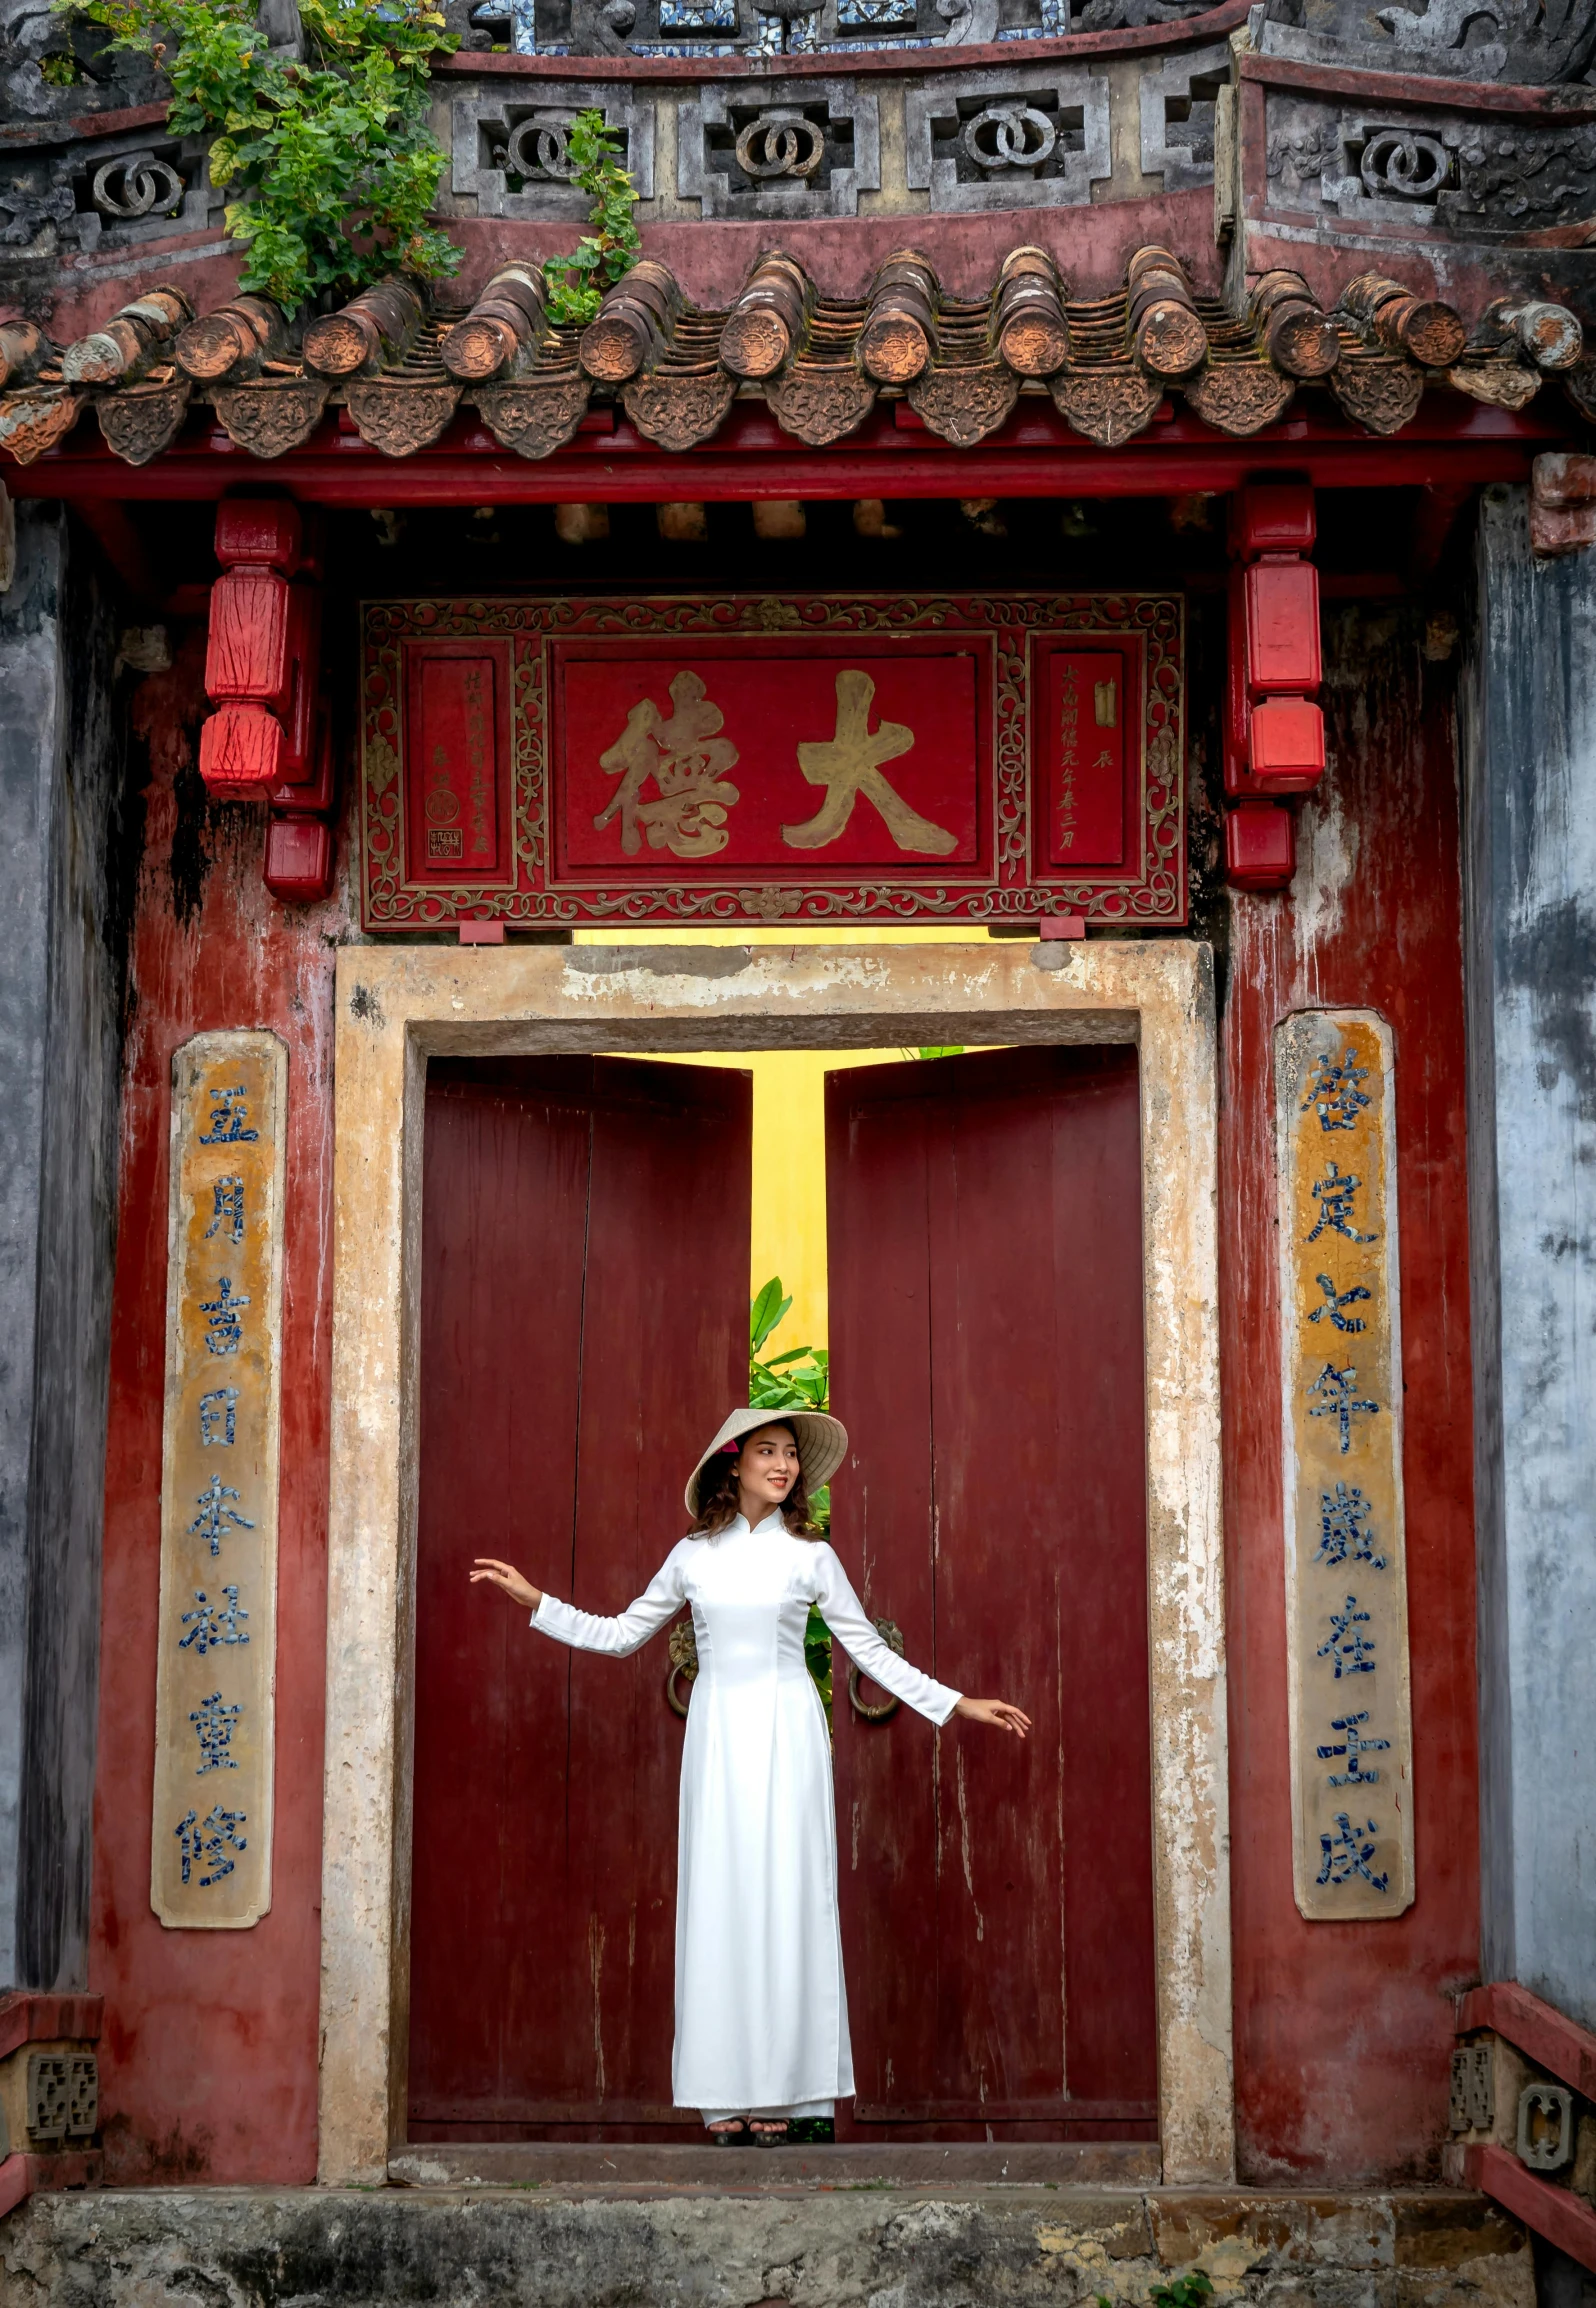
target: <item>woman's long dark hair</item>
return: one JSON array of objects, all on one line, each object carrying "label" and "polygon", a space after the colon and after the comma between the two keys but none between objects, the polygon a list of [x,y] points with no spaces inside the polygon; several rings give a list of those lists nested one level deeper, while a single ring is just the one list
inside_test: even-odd
[{"label": "woman's long dark hair", "polygon": [[[737,1470],[742,1448],[735,1456],[725,1451],[717,1452],[701,1471],[697,1482],[698,1510],[691,1536],[713,1536],[730,1526],[740,1512]],[[800,1469],[793,1488],[780,1510],[787,1533],[795,1537],[818,1539],[825,1535],[813,1519],[800,1460]],[[798,1438],[790,1422],[777,1415],[764,1424],[783,1427],[797,1444]]]}]

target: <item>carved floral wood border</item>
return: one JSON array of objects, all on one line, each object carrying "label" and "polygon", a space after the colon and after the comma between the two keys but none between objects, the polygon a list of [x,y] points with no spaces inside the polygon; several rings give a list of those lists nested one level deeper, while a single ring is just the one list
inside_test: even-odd
[{"label": "carved floral wood border", "polygon": [[[1120,592],[1099,594],[848,595],[414,600],[368,603],[363,610],[361,821],[361,922],[368,931],[416,932],[493,918],[530,928],[668,922],[724,925],[743,922],[1022,921],[1044,914],[1077,914],[1108,925],[1176,927],[1186,920],[1185,803],[1185,620],[1180,596]],[[596,638],[790,637],[817,634],[979,636],[993,648],[992,873],[897,881],[879,873],[748,884],[748,876],[672,881],[666,868],[651,885],[549,887],[548,643],[555,639]],[[407,639],[509,638],[514,652],[512,738],[514,887],[407,879],[401,651]],[[1139,808],[1140,874],[1099,867],[1072,877],[1033,862],[1031,640],[1073,634],[1137,639],[1143,658]]]}]

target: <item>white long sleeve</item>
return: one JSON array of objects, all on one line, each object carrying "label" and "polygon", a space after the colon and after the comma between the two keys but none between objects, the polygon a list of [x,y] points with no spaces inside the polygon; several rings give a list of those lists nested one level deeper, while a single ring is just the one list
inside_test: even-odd
[{"label": "white long sleeve", "polygon": [[831,1545],[824,1543],[815,1546],[819,1578],[815,1601],[828,1627],[863,1674],[936,1724],[947,1721],[962,1694],[934,1680],[897,1655],[879,1634],[864,1611]]},{"label": "white long sleeve", "polygon": [[540,1631],[575,1648],[625,1657],[638,1650],[679,1611],[685,1599],[682,1542],[673,1551],[643,1594],[618,1616],[591,1615],[544,1593],[530,1623]]}]

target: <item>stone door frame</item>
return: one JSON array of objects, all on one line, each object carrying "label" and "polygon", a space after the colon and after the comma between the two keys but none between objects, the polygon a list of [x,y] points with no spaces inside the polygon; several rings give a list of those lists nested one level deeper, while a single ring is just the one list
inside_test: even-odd
[{"label": "stone door frame", "polygon": [[381,2183],[405,2135],[418,1311],[424,1090],[428,1057],[1110,1041],[1138,1044],[1141,1070],[1151,1705],[1161,2149],[1165,2185],[1221,2184],[1234,2176],[1227,1746],[1222,1554],[1217,1239],[1217,1055],[1211,950],[1191,939],[1095,940],[896,946],[348,946],[338,956],[336,991],[333,1355],[321,1988],[320,2176],[324,2184]]}]

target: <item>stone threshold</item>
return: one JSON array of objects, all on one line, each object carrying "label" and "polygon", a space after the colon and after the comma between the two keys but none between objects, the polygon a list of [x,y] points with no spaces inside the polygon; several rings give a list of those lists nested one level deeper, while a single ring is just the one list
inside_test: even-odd
[{"label": "stone threshold", "polygon": [[1535,2308],[1531,2255],[1523,2230],[1481,2196],[1454,2190],[1284,2192],[1040,2185],[796,2184],[743,2187],[729,2176],[718,2188],[518,2183],[360,2188],[145,2188],[34,2196],[0,2225],[0,2308],[152,2308],[153,2302],[203,2302],[210,2308],[583,2308],[1057,2308],[1103,2300],[1112,2308],[1146,2308],[1154,2288],[1195,2267],[1209,2274],[1219,2308]]},{"label": "stone threshold", "polygon": [[644,2186],[656,2189],[705,2188],[718,2192],[764,2186],[826,2188],[1021,2185],[1147,2188],[1160,2179],[1160,2151],[1156,2144],[1131,2142],[1057,2142],[861,2144],[718,2148],[697,2139],[676,2143],[411,2143],[390,2158],[389,2179],[400,2187],[499,2187]]}]

